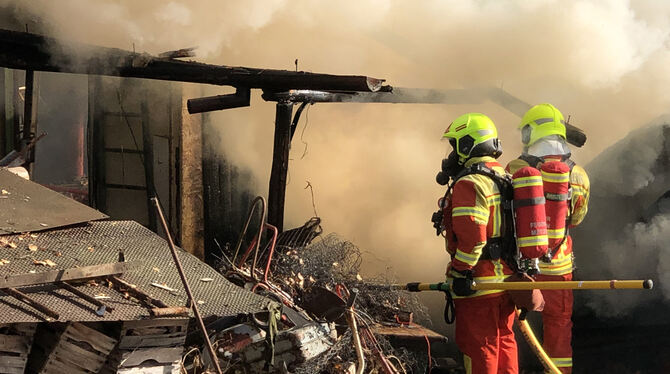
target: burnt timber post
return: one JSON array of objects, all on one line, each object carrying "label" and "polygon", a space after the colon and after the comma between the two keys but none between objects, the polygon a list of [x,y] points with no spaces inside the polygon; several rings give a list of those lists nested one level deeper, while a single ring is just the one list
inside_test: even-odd
[{"label": "burnt timber post", "polygon": [[293,109],[293,103],[289,102],[278,102],[276,105],[276,115],[274,139],[273,158],[269,187],[268,202],[268,223],[275,226],[282,233],[283,227],[285,196],[287,177],[289,159],[290,137],[290,133]]},{"label": "burnt timber post", "polygon": [[149,117],[148,99],[147,96],[148,94],[146,90],[140,104],[140,108],[142,128],[143,155],[142,159],[147,193],[148,220],[149,220],[148,228],[156,233],[158,228],[156,212],[150,197],[157,197],[157,194],[154,179],[154,161],[153,144],[151,123]]},{"label": "burnt timber post", "polygon": [[201,260],[205,259],[204,234],[204,210],[203,193],[204,189],[203,180],[203,169],[202,154],[203,150],[202,125],[202,115],[196,116],[189,116],[187,111],[186,98],[196,93],[200,93],[201,88],[194,85],[181,85],[181,101],[179,151],[179,194],[180,205],[179,209],[180,223],[179,239],[181,247]]},{"label": "burnt timber post", "polygon": [[6,97],[6,74],[4,68],[0,68],[0,157],[4,157],[6,153],[6,135],[7,137],[6,123],[8,107]]},{"label": "burnt timber post", "polygon": [[25,75],[25,85],[24,108],[24,118],[22,138],[25,143],[24,146],[26,146],[30,140],[32,128],[33,116],[33,103],[34,81],[34,70],[26,70]]}]

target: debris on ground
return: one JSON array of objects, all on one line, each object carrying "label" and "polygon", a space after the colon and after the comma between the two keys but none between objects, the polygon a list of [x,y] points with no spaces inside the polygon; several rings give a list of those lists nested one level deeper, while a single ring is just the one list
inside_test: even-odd
[{"label": "debris on ground", "polygon": [[[387,286],[396,282],[388,274],[367,280],[360,275],[362,262],[361,250],[357,246],[335,234],[321,235],[320,219],[314,217],[302,227],[284,232],[279,237],[263,236],[259,246],[256,235],[247,248],[226,254],[229,258],[220,264],[220,271],[233,283],[281,303],[280,309],[252,315],[248,320],[216,332],[213,336],[220,365],[224,371],[239,373],[266,372],[297,373],[354,373],[365,365],[365,372],[392,374],[397,373],[424,372],[429,366],[436,367],[430,356],[430,342],[445,342],[446,338],[416,323],[431,323],[427,311],[415,294],[391,289]],[[208,357],[188,358],[192,368],[208,361]],[[204,356],[189,351],[189,357]],[[200,352],[204,351],[202,347],[195,347]]]}]

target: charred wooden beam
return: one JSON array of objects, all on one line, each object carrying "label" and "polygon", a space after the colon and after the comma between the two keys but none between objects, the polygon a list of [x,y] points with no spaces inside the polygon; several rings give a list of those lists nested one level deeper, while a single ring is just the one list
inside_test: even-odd
[{"label": "charred wooden beam", "polygon": [[268,202],[268,223],[276,227],[282,233],[283,227],[285,196],[289,158],[291,124],[293,109],[293,103],[280,102],[276,104],[276,115],[274,141],[273,158],[269,187]]},{"label": "charred wooden beam", "polygon": [[30,140],[32,130],[33,118],[33,112],[34,76],[34,70],[26,70],[25,79],[24,107],[24,117],[22,138],[24,142],[24,148]]},{"label": "charred wooden beam", "polygon": [[20,96],[19,92],[19,88],[21,85],[19,74],[18,75],[16,71],[12,74],[13,78],[13,84],[11,85],[12,101],[12,110],[13,116],[12,121],[13,121],[11,130],[12,136],[12,147],[8,147],[8,150],[14,149],[15,150],[19,150],[23,148],[21,143],[22,137],[20,126],[20,113],[22,109]]},{"label": "charred wooden beam", "polygon": [[147,105],[147,101],[143,100],[140,105],[141,109],[141,114],[143,151],[141,155],[145,177],[145,183],[147,194],[147,204],[149,223],[148,228],[157,233],[157,224],[155,212],[152,208],[151,203],[149,199],[157,194],[154,179],[154,161],[153,144],[151,127],[151,123],[149,119],[149,111]]},{"label": "charred wooden beam", "polygon": [[276,90],[303,89],[338,91],[378,91],[385,80],[365,76],[337,75],[269,69],[215,65],[164,58],[117,49],[59,40],[25,32],[19,32],[0,29],[0,66],[16,69],[141,78],[254,88],[272,89]]},{"label": "charred wooden beam", "polygon": [[242,107],[250,106],[250,88],[240,88],[239,86],[234,94],[220,95],[215,96],[192,99],[187,100],[187,108],[189,113],[193,114]]},{"label": "charred wooden beam", "polygon": [[103,120],[104,114],[97,99],[100,97],[102,90],[102,78],[98,76],[88,76],[88,111],[86,151],[89,158],[88,165],[88,174],[89,178],[88,189],[88,194],[90,206],[100,211],[107,211],[107,191],[105,187],[107,177],[106,174],[106,153],[98,150],[105,149]]},{"label": "charred wooden beam", "polygon": [[0,69],[0,157],[4,157],[8,152],[6,152],[6,144],[7,134],[6,126],[7,119],[11,116],[7,115],[12,112],[8,107],[6,82],[7,82],[6,76],[5,69]]}]

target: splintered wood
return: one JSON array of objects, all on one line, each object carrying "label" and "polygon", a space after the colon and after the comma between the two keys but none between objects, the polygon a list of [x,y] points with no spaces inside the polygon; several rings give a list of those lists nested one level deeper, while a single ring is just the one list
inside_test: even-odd
[{"label": "splintered wood", "polygon": [[19,374],[24,373],[28,357],[33,341],[35,331],[37,323],[17,323],[15,324],[6,324],[0,325],[0,374]]},{"label": "splintered wood", "polygon": [[180,363],[188,325],[188,319],[183,319],[162,319],[131,321],[123,322],[118,345],[109,358],[101,374],[121,373],[126,374],[137,373],[180,374]]},{"label": "splintered wood", "polygon": [[110,337],[94,329],[79,323],[71,323],[62,325],[50,324],[41,326],[36,335],[35,343],[29,364],[29,371],[45,374],[67,373],[78,374],[84,374],[97,373],[103,366],[109,354],[116,345],[117,340]]}]

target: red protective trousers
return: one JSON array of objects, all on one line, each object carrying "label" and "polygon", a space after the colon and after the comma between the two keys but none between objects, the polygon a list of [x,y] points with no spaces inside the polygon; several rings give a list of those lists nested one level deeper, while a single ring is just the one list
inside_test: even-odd
[{"label": "red protective trousers", "polygon": [[[571,345],[572,329],[573,294],[572,290],[541,290],[545,301],[545,306],[542,312],[543,326],[543,348],[562,373],[570,374],[572,371],[572,349]],[[536,276],[536,281],[568,281],[572,280],[572,273],[564,275],[540,275]]]},{"label": "red protective trousers", "polygon": [[514,307],[507,293],[499,293],[497,294],[467,298],[455,299],[455,340],[464,357],[465,365],[467,374],[518,374],[518,359],[517,346],[512,328],[514,321]]}]

